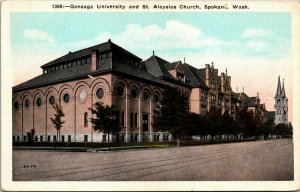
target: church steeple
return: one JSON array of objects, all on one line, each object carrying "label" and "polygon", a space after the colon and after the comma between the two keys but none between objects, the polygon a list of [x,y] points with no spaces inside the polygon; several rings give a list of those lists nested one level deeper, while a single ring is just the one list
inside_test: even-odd
[{"label": "church steeple", "polygon": [[284,83],[284,78],[283,81],[281,93],[283,97],[286,97]]},{"label": "church steeple", "polygon": [[275,119],[274,121],[275,125],[282,123],[287,124],[288,124],[288,99],[286,96],[284,83],[284,79],[281,81],[283,81],[282,86],[280,80],[280,76],[278,77],[278,81],[277,90],[275,96],[275,106],[274,104],[275,112]]},{"label": "church steeple", "polygon": [[277,89],[275,97],[279,96],[280,94],[281,96],[281,89],[280,76],[278,76],[278,82]]}]

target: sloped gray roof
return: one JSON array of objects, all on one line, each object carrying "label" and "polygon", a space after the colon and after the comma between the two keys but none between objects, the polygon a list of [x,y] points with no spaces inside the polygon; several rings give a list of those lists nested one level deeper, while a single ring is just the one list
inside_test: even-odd
[{"label": "sloped gray roof", "polygon": [[74,67],[65,69],[54,71],[48,73],[42,74],[36,77],[18,85],[13,87],[13,90],[17,90],[31,88],[31,87],[40,86],[52,83],[56,83],[64,81],[78,78],[86,76],[90,71],[90,65],[82,65]]},{"label": "sloped gray roof", "polygon": [[190,82],[188,83],[193,87],[198,87],[206,89],[208,89],[208,88],[200,76],[200,71],[196,68],[188,64],[184,63],[183,66],[184,71],[187,78]]},{"label": "sloped gray roof", "polygon": [[180,62],[181,61],[176,61],[178,62],[169,63],[165,63],[165,66],[166,70],[171,70],[175,68]]},{"label": "sloped gray roof", "polygon": [[[141,62],[138,64],[142,67],[138,67],[133,64],[120,63],[112,58],[100,60],[99,68],[95,71],[91,71],[91,64],[86,64],[58,70],[42,74],[34,78],[13,87],[13,91],[18,91],[31,88],[65,81],[69,81],[73,79],[81,78],[85,78],[89,75],[94,75],[101,74],[107,72],[117,72],[122,74],[126,74],[132,77],[140,78],[151,81],[154,83],[165,84],[161,79],[154,76],[148,73],[146,69],[145,63]],[[115,44],[110,41],[104,43],[71,53],[54,60],[42,66],[44,67],[57,64],[68,60],[86,55],[90,55],[92,50],[97,49],[100,51],[111,49],[114,52],[121,52],[133,57],[137,60],[141,60],[140,58],[127,51]]]},{"label": "sloped gray roof", "polygon": [[244,103],[246,103],[248,107],[255,107],[256,106],[256,102],[252,99],[254,98],[251,99],[247,94],[243,93],[243,97]]},{"label": "sloped gray roof", "polygon": [[91,54],[93,50],[97,50],[100,52],[112,49],[116,50],[121,51],[138,59],[143,60],[130,52],[119,46],[108,40],[108,41],[103,43],[86,48],[73,52],[69,52],[69,53],[63,56],[58,58],[43,65],[40,67],[42,68],[60,63],[67,61],[85,56],[91,55]]},{"label": "sloped gray roof", "polygon": [[151,74],[157,77],[165,77],[176,80],[175,79],[167,70],[165,66],[165,64],[169,63],[169,62],[157,56],[153,55],[151,57],[144,61],[147,71]]}]

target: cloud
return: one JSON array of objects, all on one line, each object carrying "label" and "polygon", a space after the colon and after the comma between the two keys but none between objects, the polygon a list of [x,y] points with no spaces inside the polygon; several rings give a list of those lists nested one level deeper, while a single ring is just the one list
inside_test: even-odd
[{"label": "cloud", "polygon": [[25,38],[30,39],[36,40],[50,42],[48,43],[53,43],[54,41],[55,40],[51,37],[50,37],[48,33],[37,29],[24,29],[24,33],[23,33]]},{"label": "cloud", "polygon": [[104,32],[100,33],[96,39],[100,42],[106,41],[110,38],[113,41],[122,45],[126,45],[127,48],[132,49],[141,49],[149,51],[154,49],[162,51],[165,51],[177,49],[183,50],[184,49],[197,49],[206,47],[215,46],[222,44],[222,42],[218,39],[211,37],[204,36],[200,28],[195,27],[191,25],[178,21],[174,20],[166,21],[165,26],[161,27],[155,24],[144,26],[139,25],[135,24],[128,24],[122,33],[114,35],[108,32]]},{"label": "cloud", "polygon": [[247,29],[243,32],[242,37],[246,38],[255,37],[263,37],[269,35],[271,35],[271,32],[267,30],[263,29]]}]

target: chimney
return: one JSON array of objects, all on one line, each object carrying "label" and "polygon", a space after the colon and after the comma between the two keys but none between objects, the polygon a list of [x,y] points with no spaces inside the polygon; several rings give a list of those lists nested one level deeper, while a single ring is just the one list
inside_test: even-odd
[{"label": "chimney", "polygon": [[99,50],[95,49],[92,51],[91,58],[91,71],[95,71],[97,68],[97,55],[98,51]]},{"label": "chimney", "polygon": [[209,64],[205,64],[206,67],[205,70],[206,84],[209,88],[210,84],[210,65]]},{"label": "chimney", "polygon": [[223,71],[221,74],[221,92],[225,92],[225,77]]}]

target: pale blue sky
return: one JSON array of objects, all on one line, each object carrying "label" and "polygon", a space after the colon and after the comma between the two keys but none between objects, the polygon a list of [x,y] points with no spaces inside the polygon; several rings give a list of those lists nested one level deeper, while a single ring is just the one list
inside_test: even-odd
[{"label": "pale blue sky", "polygon": [[32,12],[28,13],[11,13],[11,42],[12,60],[14,64],[14,84],[18,84],[41,74],[40,66],[69,52],[74,51],[104,42],[110,39],[117,44],[145,60],[152,55],[152,50],[155,50],[155,54],[171,62],[185,59],[187,63],[202,69],[206,63],[214,62],[215,66],[221,73],[228,69],[228,74],[232,76],[232,87],[235,92],[238,86],[241,91],[243,86],[248,95],[253,96],[260,92],[262,102],[266,102],[268,109],[272,110],[274,105],[274,96],[277,84],[278,74],[285,78],[287,94],[291,97],[292,81],[291,62],[291,14],[287,12],[200,12],[190,13],[186,12],[124,13],[120,12],[108,13],[73,13],[69,12],[63,13],[44,12],[38,13]]},{"label": "pale blue sky", "polygon": [[[273,51],[272,47],[280,47],[281,56],[286,56],[283,51],[288,52],[290,46],[291,28],[290,13],[269,13],[265,12],[245,13],[46,13],[42,13],[12,13],[11,21],[11,39],[13,47],[23,45],[29,46],[40,45],[45,45],[46,41],[29,38],[24,36],[24,30],[34,29],[47,33],[49,37],[56,42],[58,49],[64,49],[63,44],[68,43],[73,43],[83,41],[91,41],[96,38],[100,33],[109,32],[113,41],[113,37],[118,35],[125,31],[126,27],[130,24],[134,24],[143,27],[151,25],[156,25],[162,29],[166,28],[166,21],[174,20],[200,29],[203,36],[212,38],[227,42],[242,44],[250,39],[250,38],[244,39],[241,35],[248,29],[258,29],[267,31],[272,34],[269,35],[254,36],[250,37],[260,41],[260,44],[264,43],[269,45],[270,50],[256,51],[243,49],[239,46],[221,46],[219,51],[226,52],[230,51],[230,47],[235,51],[235,48],[245,55],[250,56],[261,55],[273,57],[278,57],[278,55],[269,53],[268,51]],[[192,51],[196,49],[197,52],[200,47],[190,47],[185,46],[183,50],[181,47],[180,51]],[[177,50],[171,47],[163,50],[172,52]],[[137,49],[138,54],[143,51],[138,48]],[[153,49],[159,49],[159,47],[153,47]],[[172,30],[182,30],[180,28]],[[94,44],[101,43],[95,41]],[[282,40],[285,44],[283,48]],[[79,46],[77,49],[83,48]],[[206,50],[204,45],[202,48]]]}]

